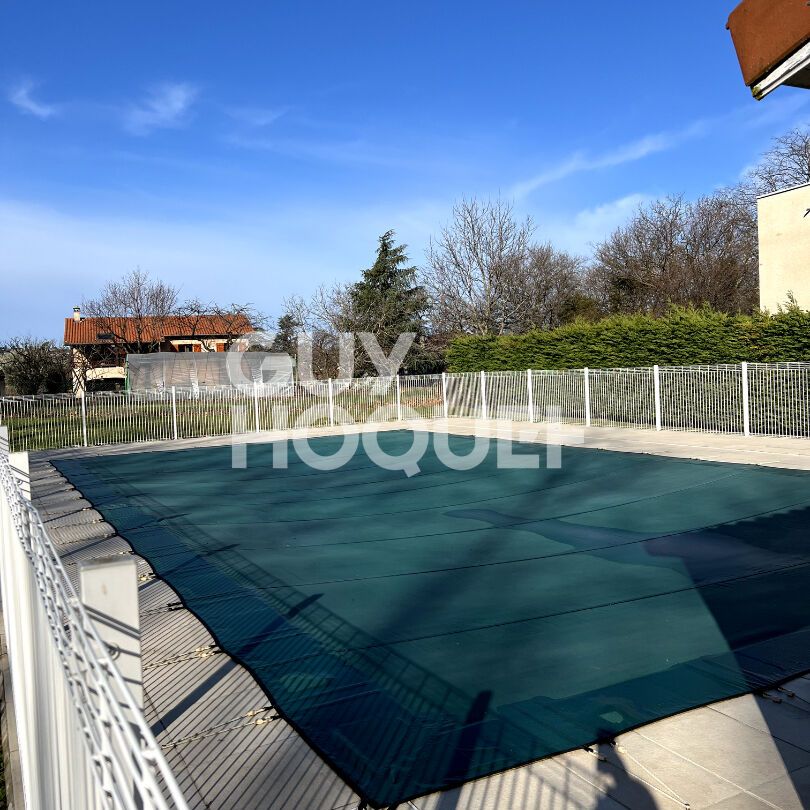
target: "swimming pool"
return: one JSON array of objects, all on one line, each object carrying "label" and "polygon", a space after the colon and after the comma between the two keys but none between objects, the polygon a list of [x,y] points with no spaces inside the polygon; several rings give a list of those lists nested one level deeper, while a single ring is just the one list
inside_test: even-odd
[{"label": "swimming pool", "polygon": [[[417,476],[379,468],[362,448],[339,470],[314,470],[290,453],[287,469],[274,469],[272,445],[250,445],[246,469],[232,469],[230,447],[92,457],[54,462],[208,627],[224,650],[248,667],[281,712],[336,770],[373,804],[386,805],[605,738],[637,725],[712,701],[773,684],[810,669],[810,541],[807,536],[810,472],[563,447],[561,469],[499,469],[494,444],[474,470],[449,470],[438,458],[432,433]],[[415,439],[408,430],[377,433],[378,443],[392,454],[405,452]],[[310,440],[316,452],[332,453],[340,437]],[[448,437],[458,454],[472,450],[471,437]],[[516,451],[529,456],[539,448],[526,443]]]}]

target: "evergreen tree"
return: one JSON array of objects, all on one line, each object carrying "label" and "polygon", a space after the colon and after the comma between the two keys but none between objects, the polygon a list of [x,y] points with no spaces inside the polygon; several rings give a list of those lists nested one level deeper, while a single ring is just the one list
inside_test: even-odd
[{"label": "evergreen tree", "polygon": [[278,319],[276,333],[271,347],[271,351],[285,353],[292,357],[296,357],[297,347],[297,339],[299,330],[301,325],[292,314],[287,313],[283,315]]},{"label": "evergreen tree", "polygon": [[[406,253],[406,245],[395,245],[393,229],[380,236],[376,259],[373,265],[363,272],[362,280],[349,288],[350,310],[350,325],[353,332],[369,332],[374,334],[380,346],[387,356],[401,333],[416,333],[416,341],[404,363],[407,370],[415,370],[421,366],[422,343],[425,330],[424,318],[428,305],[428,298],[424,288],[416,283],[417,268],[408,265],[409,259]],[[357,374],[374,373],[374,367],[369,358],[362,352],[356,367]]]}]

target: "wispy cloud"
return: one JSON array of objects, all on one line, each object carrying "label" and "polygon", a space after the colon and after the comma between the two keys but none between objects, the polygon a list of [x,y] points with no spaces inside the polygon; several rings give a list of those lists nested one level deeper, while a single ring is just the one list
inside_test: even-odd
[{"label": "wispy cloud", "polygon": [[362,138],[341,141],[319,140],[284,137],[269,138],[265,137],[249,137],[233,134],[225,138],[225,142],[234,147],[271,153],[296,159],[320,161],[327,163],[364,166],[376,166],[388,168],[425,169],[429,163],[411,154],[401,147],[376,145]]},{"label": "wispy cloud", "polygon": [[734,115],[740,117],[740,122],[750,129],[783,126],[788,122],[792,125],[798,125],[807,122],[807,115],[806,108],[810,100],[807,93],[799,92],[786,94],[782,96],[771,96],[771,104],[758,104],[752,111],[749,106],[744,116],[739,116],[740,110],[735,111]]},{"label": "wispy cloud", "polygon": [[251,127],[259,128],[268,126],[284,116],[289,108],[241,107],[227,109],[228,114],[234,119]]},{"label": "wispy cloud", "polygon": [[124,115],[124,128],[132,134],[142,136],[149,134],[157,129],[172,128],[180,128],[188,123],[192,106],[199,96],[199,88],[189,83],[171,83],[167,82],[154,87],[140,104],[129,106]]},{"label": "wispy cloud", "polygon": [[46,120],[58,114],[59,109],[56,105],[48,104],[36,100],[33,96],[33,92],[38,85],[30,79],[24,79],[12,88],[8,95],[8,100],[22,112],[36,117],[42,120]]},{"label": "wispy cloud", "polygon": [[586,152],[577,152],[557,164],[527,179],[514,184],[510,190],[510,194],[517,199],[524,198],[540,187],[575,174],[618,166],[643,159],[651,155],[667,151],[686,141],[706,134],[710,128],[711,122],[702,118],[679,130],[650,134],[599,154],[590,154]]},{"label": "wispy cloud", "polygon": [[558,163],[527,179],[515,183],[509,191],[516,200],[526,197],[539,188],[575,174],[604,169],[638,161],[652,155],[672,150],[689,141],[708,136],[719,130],[743,128],[749,130],[773,126],[784,126],[787,121],[795,126],[805,122],[807,117],[804,111],[810,99],[807,93],[773,100],[769,105],[749,105],[737,107],[716,116],[698,119],[681,128],[647,135],[602,153],[576,152]]},{"label": "wispy cloud", "polygon": [[653,196],[638,191],[614,200],[580,210],[572,216],[556,214],[549,217],[543,216],[539,217],[543,234],[548,233],[556,245],[577,254],[589,255],[594,244],[602,240],[616,228],[623,224],[635,213],[639,206],[653,199]]}]

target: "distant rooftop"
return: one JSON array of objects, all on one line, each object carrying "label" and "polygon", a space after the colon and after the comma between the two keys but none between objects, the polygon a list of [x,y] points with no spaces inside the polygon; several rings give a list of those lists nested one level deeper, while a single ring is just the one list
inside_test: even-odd
[{"label": "distant rooftop", "polygon": [[159,343],[172,338],[193,338],[234,337],[253,331],[249,320],[243,315],[224,316],[220,315],[204,315],[199,316],[146,317],[142,318],[65,318],[64,343],[71,346],[76,345],[105,344],[113,342],[116,338],[130,342],[150,342]]}]

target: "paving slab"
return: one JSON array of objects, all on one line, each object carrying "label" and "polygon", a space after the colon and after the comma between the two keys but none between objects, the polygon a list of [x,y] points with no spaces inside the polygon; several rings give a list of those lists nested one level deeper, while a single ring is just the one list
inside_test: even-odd
[{"label": "paving slab", "polygon": [[734,785],[753,788],[784,774],[810,765],[810,752],[774,737],[770,733],[752,727],[709,707],[703,707],[651,725],[637,731],[638,735],[694,762],[718,779]]},{"label": "paving slab", "polygon": [[807,730],[810,723],[810,705],[774,691],[767,693],[774,696],[778,703],[767,697],[747,695],[731,701],[726,701],[713,705],[712,709],[764,734],[769,735],[778,740],[807,751],[810,746]]},{"label": "paving slab", "polygon": [[756,793],[764,800],[784,810],[801,810],[808,807],[810,794],[810,768],[805,768],[792,772],[789,776],[783,775],[768,783],[758,786]]},{"label": "paving slab", "polygon": [[416,799],[409,804],[418,810],[513,810],[556,810],[619,810],[628,806],[607,795],[604,789],[593,780],[591,775],[571,767],[562,758],[553,758],[468,783],[459,788]]}]

